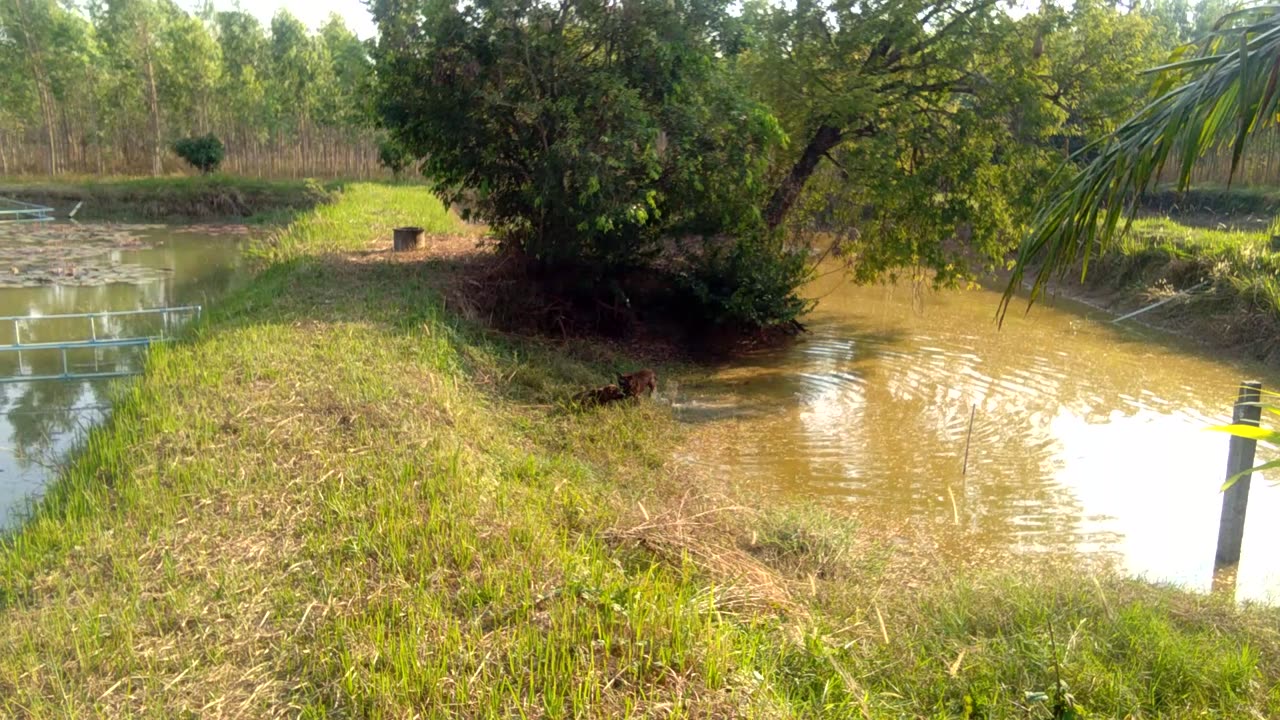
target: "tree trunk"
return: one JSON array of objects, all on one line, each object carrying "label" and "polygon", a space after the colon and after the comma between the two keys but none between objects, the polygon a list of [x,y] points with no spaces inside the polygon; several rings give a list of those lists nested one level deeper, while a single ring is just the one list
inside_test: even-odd
[{"label": "tree trunk", "polygon": [[772,195],[764,214],[765,220],[770,228],[776,228],[783,222],[790,211],[807,181],[811,176],[823,156],[838,145],[843,140],[843,134],[840,128],[828,125],[820,125],[786,177]]},{"label": "tree trunk", "polygon": [[30,22],[23,0],[16,0],[16,6],[22,25],[23,34],[30,60],[30,65],[37,92],[42,118],[44,122],[48,147],[48,166],[50,177],[58,173],[56,144],[55,115],[48,81],[43,65],[41,51],[32,35]]},{"label": "tree trunk", "polygon": [[68,167],[73,173],[77,170],[79,158],[76,152],[76,147],[72,137],[71,123],[67,111],[66,103],[63,103],[60,109],[61,119],[61,136],[63,152],[64,165]]},{"label": "tree trunk", "polygon": [[[85,74],[89,111],[89,128],[86,133],[86,139],[93,149],[96,159],[96,170],[99,175],[104,175],[103,144],[104,134],[101,130],[100,125],[99,110],[95,93],[97,84],[91,69],[93,64],[86,64]],[[88,149],[86,148],[86,164]]]},{"label": "tree trunk", "polygon": [[148,26],[144,23],[142,30],[143,34],[144,66],[145,80],[148,97],[150,115],[151,145],[151,166],[152,175],[157,177],[163,174],[162,161],[160,111],[152,56],[151,39]]}]

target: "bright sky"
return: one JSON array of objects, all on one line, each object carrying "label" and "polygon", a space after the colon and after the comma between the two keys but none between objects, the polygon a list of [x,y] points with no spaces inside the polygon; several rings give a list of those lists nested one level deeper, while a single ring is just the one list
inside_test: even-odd
[{"label": "bright sky", "polygon": [[[247,0],[240,2],[233,0],[213,0],[212,4],[216,10],[233,10],[237,5],[255,15],[266,27],[277,10],[286,9],[313,30],[324,24],[332,12],[342,17],[347,26],[363,39],[372,37],[376,31],[366,5],[360,0]],[[204,5],[203,0],[178,0],[178,4],[190,11]]]}]

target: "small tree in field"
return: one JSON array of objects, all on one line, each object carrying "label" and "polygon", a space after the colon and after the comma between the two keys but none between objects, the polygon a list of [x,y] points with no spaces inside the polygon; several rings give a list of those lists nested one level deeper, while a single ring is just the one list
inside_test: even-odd
[{"label": "small tree in field", "polygon": [[393,139],[389,138],[380,141],[378,151],[380,165],[391,171],[396,179],[400,179],[404,170],[410,167],[414,161],[412,154],[400,143]]},{"label": "small tree in field", "polygon": [[218,137],[212,134],[185,138],[176,142],[174,146],[175,153],[193,167],[199,170],[203,174],[207,174],[216,170],[225,158],[225,147]]},{"label": "small tree in field", "polygon": [[[623,4],[578,0],[480,0],[462,5],[421,0],[373,0],[371,7],[380,27],[377,56],[381,118],[414,157],[425,158],[422,170],[448,202],[467,195],[479,215],[509,247],[516,248],[555,281],[616,294],[616,280],[636,268],[654,267],[657,261],[711,256],[709,241],[751,244],[753,265],[781,262],[789,273],[754,297],[750,282],[737,292],[725,319],[756,325],[788,321],[795,315],[775,294],[790,297],[804,276],[780,243],[761,240],[770,234],[759,213],[768,190],[768,158],[784,136],[769,110],[749,98],[731,70],[730,58],[741,44],[724,0],[630,0]],[[724,270],[740,266],[720,261],[713,266]],[[721,298],[721,294],[703,292],[692,297]],[[674,238],[690,240],[675,248]]]}]

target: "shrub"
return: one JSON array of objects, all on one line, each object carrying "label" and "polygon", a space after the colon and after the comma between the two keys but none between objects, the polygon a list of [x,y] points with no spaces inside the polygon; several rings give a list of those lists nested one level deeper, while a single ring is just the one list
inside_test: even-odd
[{"label": "shrub", "polygon": [[399,142],[391,138],[386,138],[379,142],[378,153],[380,164],[392,172],[396,179],[400,178],[404,170],[410,167],[414,161],[413,155]]},{"label": "shrub", "polygon": [[199,170],[202,174],[207,174],[217,169],[225,157],[225,147],[219,138],[212,134],[197,136],[182,139],[176,142],[173,148],[176,154],[193,167]]},{"label": "shrub", "polygon": [[796,289],[810,277],[811,267],[804,253],[787,249],[768,236],[743,237],[730,245],[717,248],[694,260],[681,276],[683,288],[692,301],[700,321],[710,324],[748,329],[791,323],[812,308],[812,302],[797,296]]}]

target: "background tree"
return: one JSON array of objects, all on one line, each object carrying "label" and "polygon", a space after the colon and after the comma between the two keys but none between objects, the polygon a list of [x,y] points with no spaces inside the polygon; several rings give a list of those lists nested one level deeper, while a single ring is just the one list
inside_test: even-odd
[{"label": "background tree", "polygon": [[391,138],[386,138],[379,143],[379,162],[390,171],[396,179],[400,179],[404,170],[408,169],[414,162],[413,156],[401,143]]},{"label": "background tree", "polygon": [[271,67],[267,92],[272,111],[272,124],[281,135],[296,137],[298,151],[304,156],[310,155],[311,146],[311,129],[320,91],[326,85],[327,57],[323,44],[313,41],[300,21],[285,10],[279,10],[271,22],[271,39],[269,48]]},{"label": "background tree", "polygon": [[[250,14],[237,10],[217,12],[207,3],[188,13],[169,0],[114,0],[81,4],[41,0],[0,0],[0,68],[6,80],[0,88],[0,173],[59,173],[156,172],[156,137],[160,137],[160,170],[175,170],[179,165],[163,150],[181,137],[214,132],[230,144],[229,170],[267,175],[366,175],[379,173],[370,107],[368,47],[335,17],[313,35],[294,21],[280,25],[277,40]],[[275,62],[271,48],[300,48],[304,84],[299,87],[296,62]],[[300,99],[307,114],[283,111],[280,102]]]},{"label": "background tree", "polygon": [[2,6],[6,42],[3,46],[16,57],[23,59],[22,63],[10,62],[10,67],[16,69],[21,68],[29,79],[37,101],[48,144],[47,169],[50,175],[56,175],[59,169],[57,160],[55,134],[56,117],[50,77],[46,60],[52,46],[54,28],[60,8],[51,0],[14,0]]},{"label": "background tree", "polygon": [[328,21],[319,31],[319,37],[332,68],[331,73],[333,81],[319,96],[319,112],[326,122],[332,125],[355,128],[369,128],[374,118],[373,87],[373,68],[368,46],[349,30],[338,16],[332,14]]},{"label": "background tree", "polygon": [[109,49],[109,56],[120,72],[116,85],[118,108],[122,115],[128,115],[135,104],[140,105],[149,128],[146,149],[152,175],[162,175],[163,126],[159,93],[158,69],[161,37],[167,20],[171,19],[160,5],[161,0],[112,0],[106,7],[100,28],[104,47]]},{"label": "background tree", "polygon": [[186,117],[194,120],[193,130],[200,133],[208,132],[211,127],[212,104],[215,92],[221,81],[222,65],[221,48],[214,38],[208,25],[200,18],[177,12],[175,8],[170,8],[168,18],[161,31],[160,46],[160,68],[158,92],[167,115],[171,117]]},{"label": "background tree", "polygon": [[1036,300],[1051,277],[1063,274],[1082,260],[1081,273],[1086,271],[1091,254],[1111,243],[1121,229],[1121,221],[1134,216],[1137,198],[1154,184],[1168,160],[1178,158],[1177,185],[1180,191],[1190,186],[1192,168],[1206,151],[1224,147],[1230,150],[1233,172],[1245,153],[1251,135],[1274,130],[1280,101],[1280,8],[1265,5],[1228,14],[1196,46],[1189,46],[1185,55],[1155,69],[1155,99],[1096,145],[1096,157],[1078,172],[1068,174],[1060,189],[1039,211],[1033,229],[1020,248],[1014,272],[1004,297],[1005,310],[1028,270],[1036,272],[1031,301]]}]

